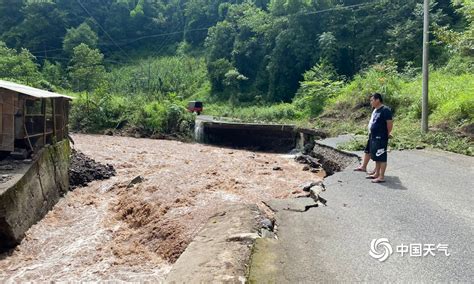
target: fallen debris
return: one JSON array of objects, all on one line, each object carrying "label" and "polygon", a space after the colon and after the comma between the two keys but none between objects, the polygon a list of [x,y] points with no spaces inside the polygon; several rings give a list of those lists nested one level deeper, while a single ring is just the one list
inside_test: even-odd
[{"label": "fallen debris", "polygon": [[262,228],[270,230],[270,231],[273,230],[273,223],[270,219],[266,218],[263,219],[259,221],[260,225]]},{"label": "fallen debris", "polygon": [[311,188],[315,186],[323,184],[322,183],[322,181],[316,181],[318,182],[313,181],[309,181],[309,182],[304,183],[300,185],[300,187],[303,191],[308,192],[309,192]]},{"label": "fallen debris", "polygon": [[103,180],[115,176],[116,172],[113,166],[109,164],[105,165],[99,163],[80,152],[73,149],[71,157],[71,164],[69,172],[70,190],[74,190],[75,188],[80,187],[87,186],[89,182],[96,180]]},{"label": "fallen debris", "polygon": [[0,175],[0,183],[4,183],[10,180],[12,177],[11,175],[7,175],[3,174],[5,175]]},{"label": "fallen debris", "polygon": [[300,163],[309,165],[309,167],[314,168],[321,168],[322,166],[320,162],[319,164],[319,160],[308,155],[307,155],[299,154],[301,155],[296,155],[295,160]]},{"label": "fallen debris", "polygon": [[135,178],[131,180],[129,184],[128,183],[127,188],[130,188],[134,186],[136,184],[141,183],[145,180],[140,176],[136,176]]},{"label": "fallen debris", "polygon": [[296,154],[295,159],[298,163],[305,164],[305,165],[302,170],[305,171],[309,171],[313,173],[318,173],[322,171],[323,170],[323,166],[319,161],[319,159],[317,159],[309,155],[301,154]]}]

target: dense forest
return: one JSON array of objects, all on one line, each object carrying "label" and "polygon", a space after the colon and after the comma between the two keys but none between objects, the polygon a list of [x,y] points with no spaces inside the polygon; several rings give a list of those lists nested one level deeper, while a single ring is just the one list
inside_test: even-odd
[{"label": "dense forest", "polygon": [[[431,23],[430,48],[432,79],[431,117],[437,133],[430,136],[410,135],[419,117],[420,77],[423,18],[422,1],[354,0],[230,0],[43,0],[0,0],[0,78],[21,82],[47,89],[72,93],[77,97],[75,108],[88,110],[73,113],[72,120],[74,128],[90,131],[100,131],[127,123],[150,134],[165,134],[185,133],[192,125],[192,116],[186,113],[184,107],[186,100],[199,98],[205,101],[209,113],[251,120],[290,121],[318,127],[330,128],[336,133],[343,131],[359,132],[369,110],[366,102],[367,94],[377,91],[387,95],[387,102],[404,123],[399,138],[392,141],[396,147],[415,147],[422,143],[437,144],[440,148],[472,154],[472,140],[474,113],[474,0],[431,0]],[[414,141],[407,142],[406,136],[416,137]]]}]

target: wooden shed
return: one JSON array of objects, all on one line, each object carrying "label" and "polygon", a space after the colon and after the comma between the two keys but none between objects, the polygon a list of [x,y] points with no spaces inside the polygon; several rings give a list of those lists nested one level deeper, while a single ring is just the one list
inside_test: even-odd
[{"label": "wooden shed", "polygon": [[72,98],[67,96],[11,82],[0,80],[0,150],[3,154],[12,152],[18,149],[25,149],[29,151],[33,151],[47,144],[51,144],[67,138],[68,130],[68,124],[69,102]]}]

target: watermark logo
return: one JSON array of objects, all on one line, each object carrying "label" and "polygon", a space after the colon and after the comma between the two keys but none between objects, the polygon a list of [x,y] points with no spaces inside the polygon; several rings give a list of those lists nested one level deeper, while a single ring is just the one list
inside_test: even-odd
[{"label": "watermark logo", "polygon": [[419,257],[436,256],[437,253],[441,253],[445,256],[449,257],[451,254],[449,251],[449,245],[440,243],[436,245],[427,243],[426,244],[418,243],[404,244],[404,243],[392,247],[392,245],[387,238],[381,238],[377,239],[373,239],[370,244],[370,248],[369,255],[374,258],[382,262],[388,259],[394,252],[393,247],[395,247],[395,253],[403,257],[407,255],[411,257]]},{"label": "watermark logo", "polygon": [[377,259],[381,262],[384,262],[393,252],[392,246],[387,238],[381,238],[379,239],[374,239],[371,241],[369,255],[376,259]]}]

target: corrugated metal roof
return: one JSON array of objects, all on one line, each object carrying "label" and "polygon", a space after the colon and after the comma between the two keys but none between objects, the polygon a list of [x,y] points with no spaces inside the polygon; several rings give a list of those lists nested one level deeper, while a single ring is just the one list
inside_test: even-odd
[{"label": "corrugated metal roof", "polygon": [[7,81],[0,80],[0,88],[2,88],[23,94],[37,98],[62,98],[73,99],[72,97],[68,96],[39,89],[19,84]]}]

